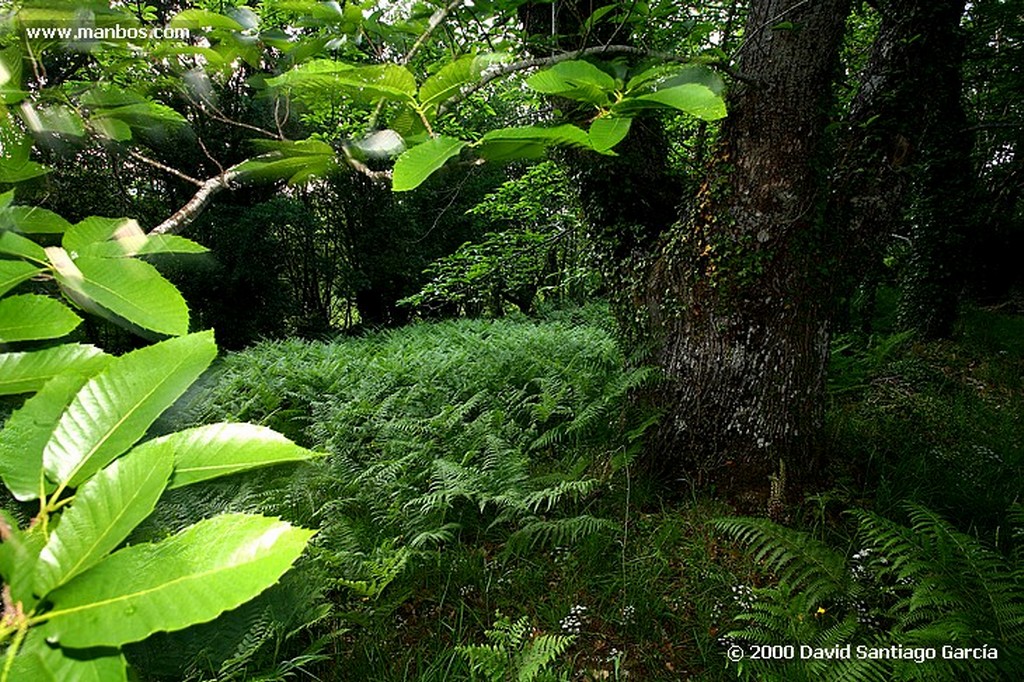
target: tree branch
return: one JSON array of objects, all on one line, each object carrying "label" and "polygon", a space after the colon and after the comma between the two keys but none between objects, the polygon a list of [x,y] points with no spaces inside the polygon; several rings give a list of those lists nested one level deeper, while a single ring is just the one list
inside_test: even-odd
[{"label": "tree branch", "polygon": [[235,166],[218,175],[199,183],[199,189],[188,202],[172,215],[150,231],[149,235],[160,235],[177,234],[198,217],[213,197],[222,190],[230,187],[242,175],[237,171]]},{"label": "tree branch", "polygon": [[197,186],[202,187],[204,182],[188,175],[178,170],[160,162],[145,156],[134,150],[129,150],[128,154],[133,158]]}]

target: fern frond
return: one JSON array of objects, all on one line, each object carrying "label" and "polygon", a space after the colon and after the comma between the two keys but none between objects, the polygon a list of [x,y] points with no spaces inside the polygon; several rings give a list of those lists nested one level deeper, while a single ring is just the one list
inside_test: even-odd
[{"label": "fern frond", "polygon": [[766,519],[746,518],[728,518],[712,521],[713,526],[747,546],[755,561],[762,563],[782,581],[795,590],[804,592],[811,606],[816,606],[824,601],[847,594],[852,587],[844,556],[814,538],[809,534],[782,527]]},{"label": "fern frond", "polygon": [[540,547],[550,548],[577,544],[591,536],[606,532],[611,533],[619,530],[619,526],[609,520],[588,515],[581,515],[567,518],[544,520],[539,519],[526,524],[509,537],[505,554],[514,555]]}]

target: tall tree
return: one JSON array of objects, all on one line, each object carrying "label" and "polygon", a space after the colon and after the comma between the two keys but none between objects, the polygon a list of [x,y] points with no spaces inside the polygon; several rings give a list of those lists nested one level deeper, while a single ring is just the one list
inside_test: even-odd
[{"label": "tall tree", "polygon": [[792,481],[813,472],[824,403],[824,379],[828,354],[830,278],[821,261],[828,235],[821,219],[825,200],[825,133],[832,96],[832,85],[850,2],[829,0],[811,3],[794,0],[760,0],[750,4],[739,65],[745,77],[730,95],[730,115],[722,127],[711,172],[685,217],[666,233],[663,249],[643,285],[652,330],[661,340],[659,358],[671,382],[662,445],[667,454],[691,459],[703,475],[745,491],[766,491],[769,477],[784,461]]},{"label": "tall tree", "polygon": [[[607,278],[622,322],[633,341],[644,339],[667,375],[667,388],[659,395],[667,414],[652,454],[672,466],[684,465],[700,483],[727,484],[753,504],[763,504],[771,476],[785,460],[791,478],[811,473],[822,418],[825,364],[827,360],[830,279],[820,265],[827,235],[820,222],[825,201],[823,151],[834,76],[849,3],[844,0],[810,3],[788,0],[761,0],[750,4],[739,62],[742,77],[729,97],[730,115],[721,129],[705,181],[688,201],[668,171],[664,132],[656,122],[638,119],[616,158],[596,160],[572,157],[586,207],[599,239]],[[681,203],[687,208],[681,219],[675,212]],[[586,13],[562,10],[569,17]]]}]

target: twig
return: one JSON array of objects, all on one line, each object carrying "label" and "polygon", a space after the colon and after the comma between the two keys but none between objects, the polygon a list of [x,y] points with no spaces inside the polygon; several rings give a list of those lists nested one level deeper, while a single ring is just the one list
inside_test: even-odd
[{"label": "twig", "polygon": [[186,93],[186,97],[201,111],[212,119],[223,123],[252,131],[257,132],[268,137],[284,141],[286,138],[282,135],[261,127],[233,119],[229,117],[221,110],[211,103],[201,101],[195,99]]},{"label": "twig", "polygon": [[465,2],[465,0],[452,0],[448,5],[434,13],[431,17],[425,30],[417,39],[413,45],[399,62],[403,66],[408,64],[441,22],[446,18],[449,13]]},{"label": "twig", "polygon": [[225,172],[224,168],[218,160],[211,155],[208,149],[200,136],[197,135],[197,141],[205,156],[217,167],[219,172],[222,177]]},{"label": "twig", "polygon": [[147,157],[140,153],[134,150],[129,150],[128,154],[133,158],[181,179],[194,185],[201,187],[205,184],[203,181],[192,177],[178,170],[151,158]]},{"label": "twig", "polygon": [[[465,2],[465,0],[452,0],[449,4],[435,12],[431,17],[425,30],[398,62],[401,66],[406,66],[450,12]],[[371,116],[367,126],[370,131],[374,130],[384,105],[384,100],[380,99]],[[429,122],[426,129],[430,130]]]}]

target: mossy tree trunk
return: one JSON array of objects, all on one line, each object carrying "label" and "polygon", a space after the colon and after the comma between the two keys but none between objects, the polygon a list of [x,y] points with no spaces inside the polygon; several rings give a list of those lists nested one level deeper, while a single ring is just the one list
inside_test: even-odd
[{"label": "mossy tree trunk", "polygon": [[663,456],[683,459],[702,483],[713,482],[751,503],[760,504],[769,489],[769,479],[783,461],[791,483],[815,475],[824,404],[832,281],[828,227],[821,221],[827,200],[825,141],[832,87],[849,4],[846,0],[822,0],[812,3],[789,0],[763,0],[750,4],[739,68],[748,80],[738,85],[730,96],[730,113],[721,130],[714,165],[689,212],[670,231],[645,284],[650,331],[660,338],[659,358],[669,380],[661,444]]},{"label": "mossy tree trunk", "polygon": [[[614,158],[569,157],[586,208],[617,314],[631,344],[643,344],[665,371],[667,381],[657,397],[667,413],[650,453],[656,467],[687,472],[694,484],[726,487],[752,511],[764,511],[770,479],[784,460],[791,482],[814,473],[824,402],[824,381],[828,353],[831,276],[825,257],[828,232],[821,220],[826,202],[824,144],[834,76],[849,6],[848,0],[757,0],[749,6],[739,67],[744,77],[729,96],[730,109],[711,154],[707,179],[698,187],[687,188],[671,175],[664,132],[656,120],[639,119]],[[524,12],[528,31],[541,31],[540,7],[534,14]],[[557,27],[562,36],[572,34],[571,27]]]},{"label": "mossy tree trunk", "polygon": [[919,85],[923,114],[916,122],[920,140],[919,157],[915,165],[916,189],[911,210],[908,258],[902,273],[899,319],[901,326],[917,331],[926,337],[945,337],[952,333],[964,274],[960,264],[965,261],[964,246],[973,219],[976,184],[971,159],[973,145],[961,99],[963,90],[961,70],[964,50],[960,26],[965,7],[964,0],[934,0],[930,2],[892,3],[901,7],[911,25],[904,33],[904,40],[917,39],[921,70],[912,76]]}]

